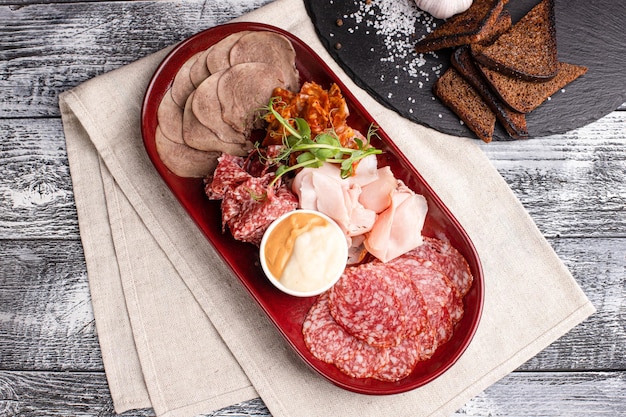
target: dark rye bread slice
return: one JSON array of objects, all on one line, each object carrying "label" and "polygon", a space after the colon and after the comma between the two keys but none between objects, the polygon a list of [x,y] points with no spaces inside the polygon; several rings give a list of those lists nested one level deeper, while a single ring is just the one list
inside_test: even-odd
[{"label": "dark rye bread slice", "polygon": [[492,28],[503,9],[504,5],[508,0],[475,0],[467,11],[451,17],[436,29],[417,42],[414,49],[419,53],[430,52],[440,49],[473,43],[480,41],[490,34]]},{"label": "dark rye bread slice", "polygon": [[562,88],[587,72],[587,68],[582,66],[559,62],[556,76],[550,80],[545,82],[537,82],[527,81],[517,78],[508,76],[479,64],[478,67],[488,83],[501,100],[513,109],[519,112],[526,113],[530,112],[540,105],[553,94]]},{"label": "dark rye bread slice", "polygon": [[468,46],[464,46],[456,50],[452,57],[451,62],[454,67],[464,78],[481,96],[485,102],[495,114],[498,121],[503,125],[510,136],[517,139],[528,138],[528,132],[525,114],[515,111],[503,103],[492,91],[489,86],[485,81],[480,71],[476,66],[473,60]]},{"label": "dark rye bread slice", "polygon": [[558,68],[554,0],[543,0],[532,9],[507,32],[501,35],[492,45],[479,51],[475,50],[473,52],[475,59],[484,66],[511,76],[520,78],[529,81],[546,81],[551,79],[556,75]]},{"label": "dark rye bread slice", "polygon": [[482,140],[487,143],[492,141],[496,118],[495,115],[472,86],[453,68],[449,68],[436,82],[433,87],[434,94],[448,107]]},{"label": "dark rye bread slice", "polygon": [[489,34],[482,40],[478,42],[471,44],[472,52],[476,51],[478,53],[495,42],[499,37],[501,35],[511,29],[512,25],[512,21],[511,16],[508,10],[504,10],[499,16],[491,30]]}]

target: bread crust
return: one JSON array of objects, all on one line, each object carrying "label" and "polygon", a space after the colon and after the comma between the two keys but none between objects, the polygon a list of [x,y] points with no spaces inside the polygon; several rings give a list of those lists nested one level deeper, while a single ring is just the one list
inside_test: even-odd
[{"label": "bread crust", "polygon": [[494,132],[496,119],[495,115],[472,86],[459,74],[457,70],[451,67],[437,80],[433,87],[434,94],[448,107],[482,140],[487,143],[492,141]]},{"label": "bread crust", "polygon": [[432,32],[417,42],[415,46],[415,51],[419,53],[431,52],[436,50],[478,42],[484,39],[492,33],[492,29],[502,11],[507,0],[475,0],[470,8],[465,12],[452,17]]},{"label": "bread crust", "polygon": [[517,139],[528,138],[528,133],[525,114],[512,109],[500,100],[493,92],[480,73],[473,60],[468,46],[456,50],[452,57],[452,65],[479,94],[494,113],[499,122],[503,125],[509,135]]},{"label": "bread crust", "polygon": [[558,68],[557,75],[550,80],[545,82],[534,82],[508,76],[479,64],[478,67],[485,78],[493,90],[501,100],[514,110],[524,113],[529,113],[540,105],[552,95],[562,88],[587,72],[587,67],[562,62],[558,62]]},{"label": "bread crust", "polygon": [[532,9],[508,31],[504,33],[491,45],[485,48],[474,47],[472,51],[475,59],[484,66],[510,76],[529,81],[542,82],[552,79],[558,73],[558,65],[554,0],[543,0]]}]

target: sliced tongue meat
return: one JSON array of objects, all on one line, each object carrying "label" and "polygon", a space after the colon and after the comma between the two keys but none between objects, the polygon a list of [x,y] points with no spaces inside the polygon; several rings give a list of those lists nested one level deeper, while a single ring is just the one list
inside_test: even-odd
[{"label": "sliced tongue meat", "polygon": [[212,172],[215,168],[217,164],[217,159],[221,153],[217,152],[209,152],[197,150],[186,145],[174,142],[165,137],[158,126],[155,132],[155,139],[156,149],[160,159],[169,170],[180,177],[190,177],[201,178]]},{"label": "sliced tongue meat", "polygon": [[299,76],[295,64],[295,60],[296,54],[293,46],[289,40],[282,35],[273,32],[265,31],[257,31],[248,33],[239,39],[231,48],[229,57],[230,65],[233,66],[241,63],[252,62],[262,62],[279,67],[285,76],[285,88],[292,91],[299,91]]},{"label": "sliced tongue meat", "polygon": [[235,144],[224,142],[210,129],[202,124],[196,117],[192,109],[192,103],[196,92],[194,90],[190,95],[185,106],[183,118],[183,137],[184,141],[187,145],[199,150],[223,152],[234,155],[246,155],[249,148],[246,144]]},{"label": "sliced tongue meat", "polygon": [[196,90],[191,105],[192,110],[197,119],[205,126],[212,130],[219,139],[228,143],[242,144],[246,142],[246,136],[242,133],[236,131],[222,119],[222,109],[217,94],[218,82],[224,71],[220,71],[211,75],[200,84]]},{"label": "sliced tongue meat", "polygon": [[237,131],[247,135],[259,120],[261,109],[267,105],[275,87],[286,88],[284,75],[278,66],[259,62],[243,63],[231,67],[225,71],[219,79],[217,91],[218,97],[222,110],[222,119]]},{"label": "sliced tongue meat", "polygon": [[232,47],[239,39],[249,32],[247,30],[229,35],[212,46],[210,51],[206,57],[206,61],[207,67],[212,74],[226,69],[230,67],[229,54]]}]

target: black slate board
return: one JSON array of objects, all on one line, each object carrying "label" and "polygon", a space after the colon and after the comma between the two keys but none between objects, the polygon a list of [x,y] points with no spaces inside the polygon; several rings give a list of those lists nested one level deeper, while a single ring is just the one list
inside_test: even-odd
[{"label": "black slate board", "polygon": [[[442,23],[416,7],[412,0],[304,0],[310,17],[322,42],[333,57],[352,79],[380,102],[408,119],[452,135],[474,137],[473,133],[447,108],[432,94],[432,84],[449,66],[450,49],[421,55],[414,52],[412,46],[435,23]],[[567,132],[592,122],[613,111],[626,101],[626,2],[610,0],[588,1],[556,1],[557,39],[559,60],[588,67],[586,74],[555,94],[537,109],[527,115],[528,130],[532,138]],[[510,11],[514,24],[536,4],[537,0],[513,0],[504,7]],[[504,130],[497,124],[493,140],[511,140]]]}]

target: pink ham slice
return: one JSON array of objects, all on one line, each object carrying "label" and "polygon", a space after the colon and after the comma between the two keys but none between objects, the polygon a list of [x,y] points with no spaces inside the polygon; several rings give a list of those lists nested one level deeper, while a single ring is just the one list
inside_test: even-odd
[{"label": "pink ham slice", "polygon": [[371,254],[383,262],[387,262],[413,249],[422,243],[422,237],[421,232],[428,208],[424,197],[412,191],[402,184],[392,195],[390,207],[378,215],[376,222],[367,236],[364,245]]},{"label": "pink ham slice", "polygon": [[297,174],[291,188],[300,198],[300,208],[316,210],[322,212],[335,220],[348,237],[359,236],[371,230],[376,219],[376,213],[363,207],[359,202],[360,186],[349,181],[341,178],[340,171],[336,165],[325,163],[321,168],[305,168]]},{"label": "pink ham slice", "polygon": [[377,213],[380,213],[387,209],[391,204],[392,200],[391,198],[393,193],[397,187],[397,180],[389,167],[385,167],[377,169],[377,174],[375,179],[362,187],[362,191],[358,201],[365,207]]}]

